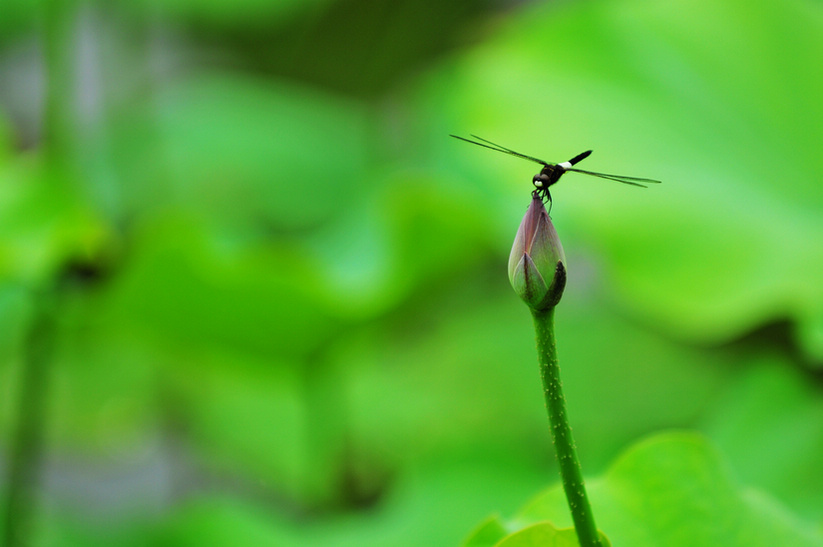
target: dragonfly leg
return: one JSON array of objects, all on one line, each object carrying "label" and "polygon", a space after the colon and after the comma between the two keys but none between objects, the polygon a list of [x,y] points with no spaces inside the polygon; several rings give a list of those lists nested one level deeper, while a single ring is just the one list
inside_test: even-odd
[{"label": "dragonfly leg", "polygon": [[548,212],[550,213],[552,205],[552,199],[550,193],[547,189],[543,188],[541,189],[537,189],[532,191],[532,195],[533,199],[541,199],[544,203],[548,203],[549,207],[548,208]]}]

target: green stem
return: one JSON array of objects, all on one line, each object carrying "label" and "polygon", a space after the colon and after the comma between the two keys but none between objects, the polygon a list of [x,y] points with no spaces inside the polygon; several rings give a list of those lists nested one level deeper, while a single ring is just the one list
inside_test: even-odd
[{"label": "green stem", "polygon": [[54,306],[51,294],[39,294],[35,301],[35,315],[26,337],[17,406],[16,429],[11,445],[7,474],[7,494],[5,512],[5,546],[10,547],[29,544],[36,493],[42,460],[42,452],[46,411],[47,390],[55,336]]},{"label": "green stem", "polygon": [[561,478],[578,538],[581,547],[597,547],[601,545],[590,505],[588,500],[570,425],[566,413],[565,403],[559,371],[554,332],[554,306],[546,310],[540,311],[532,310],[536,333],[540,370],[546,405],[549,417],[551,434],[559,463]]},{"label": "green stem", "polygon": [[340,464],[343,451],[343,432],[345,428],[345,403],[342,399],[341,387],[343,383],[335,366],[325,351],[319,351],[305,363],[304,376],[304,391],[306,432],[305,475],[306,502],[309,509],[316,512],[326,511],[342,502],[343,486]]},{"label": "green stem", "polygon": [[73,115],[72,111],[74,95],[72,71],[74,66],[73,32],[76,21],[76,8],[74,0],[47,0],[42,5],[42,23],[45,72],[46,79],[44,105],[43,132],[42,138],[48,160],[61,162],[69,151],[73,141],[72,136]]},{"label": "green stem", "polygon": [[[49,382],[51,374],[56,328],[55,308],[59,290],[56,281],[34,292],[34,316],[26,336],[19,388],[15,429],[10,444],[6,486],[5,521],[1,526],[5,547],[31,544],[38,482],[42,471]],[[40,3],[46,80],[42,139],[47,165],[52,169],[61,162],[71,143],[72,71],[72,37],[75,21],[75,2],[71,0],[48,0]]]}]

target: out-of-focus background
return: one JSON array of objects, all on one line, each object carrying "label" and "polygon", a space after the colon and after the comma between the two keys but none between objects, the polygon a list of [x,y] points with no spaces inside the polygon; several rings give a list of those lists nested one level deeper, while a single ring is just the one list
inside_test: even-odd
[{"label": "out-of-focus background", "polygon": [[531,318],[507,282],[506,263],[538,166],[447,137],[472,133],[554,163],[593,148],[582,169],[661,179],[663,184],[646,190],[580,175],[568,175],[554,188],[552,216],[567,253],[569,282],[556,316],[560,363],[584,473],[596,478],[631,444],[655,432],[685,428],[705,434],[740,485],[756,490],[793,523],[818,527],[823,513],[823,153],[823,5],[811,0],[718,1],[588,0],[537,2],[406,0],[179,0],[153,1],[3,0],[0,9],[0,478],[3,533],[11,545],[230,545],[407,546],[456,545],[488,514],[510,515],[558,478],[537,373]]}]

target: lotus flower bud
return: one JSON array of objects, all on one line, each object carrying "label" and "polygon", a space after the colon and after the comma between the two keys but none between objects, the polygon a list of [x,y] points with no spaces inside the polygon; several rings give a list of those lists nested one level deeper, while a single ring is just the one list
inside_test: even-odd
[{"label": "lotus flower bud", "polygon": [[566,272],[564,251],[554,227],[540,197],[534,197],[517,232],[509,260],[509,279],[515,291],[533,310],[542,311],[553,307],[559,302],[566,284]]}]

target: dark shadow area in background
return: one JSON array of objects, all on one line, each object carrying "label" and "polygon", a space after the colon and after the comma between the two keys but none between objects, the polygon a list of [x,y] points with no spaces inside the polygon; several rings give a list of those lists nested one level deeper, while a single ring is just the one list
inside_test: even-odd
[{"label": "dark shadow area in background", "polygon": [[511,8],[518,4],[487,0],[467,0],[452,2],[436,0],[401,1],[381,0],[341,0],[314,10],[306,10],[295,18],[283,21],[251,21],[245,26],[215,28],[199,22],[191,23],[190,30],[194,39],[200,44],[222,52],[232,51],[231,62],[246,70],[293,79],[328,90],[365,98],[378,96],[389,89],[406,76],[431,64],[432,59],[445,55],[482,37],[478,31],[493,14]]}]

